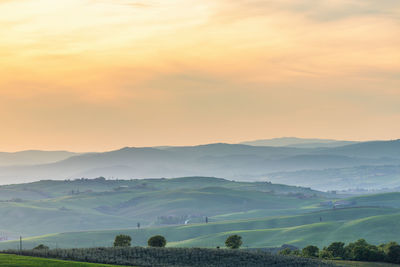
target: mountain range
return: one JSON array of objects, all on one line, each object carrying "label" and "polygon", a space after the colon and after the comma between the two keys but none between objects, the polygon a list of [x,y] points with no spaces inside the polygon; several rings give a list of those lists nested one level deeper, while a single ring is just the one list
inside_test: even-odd
[{"label": "mountain range", "polygon": [[[256,146],[252,145],[219,143],[195,146],[171,147],[128,147],[113,151],[98,153],[75,154],[71,152],[32,152],[28,151],[13,154],[0,162],[0,182],[3,184],[25,182],[47,179],[56,179],[93,178],[101,176],[113,179],[133,179],[163,177],[169,178],[187,176],[213,176],[244,181],[272,181],[278,183],[307,186],[320,190],[338,190],[356,188],[377,189],[400,186],[400,174],[396,166],[400,166],[400,140],[384,141],[358,142],[342,146],[328,147],[295,147],[290,145],[282,146]],[[335,143],[330,140],[305,139],[303,144],[328,143]],[[286,140],[286,144],[300,139],[278,139],[281,143]],[[302,179],[304,172],[317,174]],[[332,177],[333,169],[341,177]],[[342,175],[344,170],[353,170],[349,173]],[[369,177],[368,183],[360,178]],[[339,178],[343,183],[337,184]],[[275,139],[270,142],[278,141]]]}]

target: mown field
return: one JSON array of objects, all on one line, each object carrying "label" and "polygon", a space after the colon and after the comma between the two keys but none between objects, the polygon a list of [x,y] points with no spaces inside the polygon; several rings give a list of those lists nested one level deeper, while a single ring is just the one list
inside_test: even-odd
[{"label": "mown field", "polygon": [[92,263],[80,262],[64,261],[62,260],[48,259],[33,257],[14,255],[4,254],[0,254],[0,266],[9,267],[56,267],[54,266],[61,267],[117,267],[117,265],[98,264]]}]

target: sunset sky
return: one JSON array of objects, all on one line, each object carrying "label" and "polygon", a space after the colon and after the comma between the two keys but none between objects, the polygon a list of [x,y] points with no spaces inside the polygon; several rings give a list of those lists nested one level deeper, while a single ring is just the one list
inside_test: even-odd
[{"label": "sunset sky", "polygon": [[219,142],[232,142],[285,136],[314,137],[356,140],[400,138],[400,0],[172,0],[156,1],[104,0],[0,0],[0,151],[14,151],[28,149],[64,149],[76,151],[102,151],[127,146],[185,145]]}]

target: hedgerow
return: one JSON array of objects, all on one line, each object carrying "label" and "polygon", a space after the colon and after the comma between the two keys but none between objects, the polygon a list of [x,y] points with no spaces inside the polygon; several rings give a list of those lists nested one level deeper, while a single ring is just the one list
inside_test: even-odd
[{"label": "hedgerow", "polygon": [[132,247],[117,247],[115,248],[97,248],[75,249],[30,250],[11,250],[5,251],[2,253],[17,254],[21,254],[27,256],[50,258],[108,264],[143,266],[183,267],[185,266],[204,267],[219,266],[217,267],[239,266],[283,266],[320,266],[322,267],[334,265],[316,260],[291,256],[275,255],[269,253],[258,251],[235,250],[219,249],[191,248],[154,248]]}]

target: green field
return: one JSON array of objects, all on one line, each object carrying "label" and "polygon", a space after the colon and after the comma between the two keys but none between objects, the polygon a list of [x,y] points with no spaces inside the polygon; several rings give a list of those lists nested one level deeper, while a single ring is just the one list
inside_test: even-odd
[{"label": "green field", "polygon": [[[0,187],[0,233],[6,233],[10,240],[14,238],[64,232],[129,228],[134,228],[139,221],[142,226],[159,226],[173,224],[182,224],[186,221],[193,223],[204,221],[206,216],[212,221],[225,220],[224,216],[229,216],[229,219],[243,219],[308,212],[321,209],[318,203],[331,199],[331,195],[305,188],[265,183],[256,183],[234,182],[222,179],[201,177],[192,177],[188,178],[141,180],[106,180],[102,179],[65,181],[41,181],[36,183],[4,186]],[[11,194],[18,196],[10,199]]]},{"label": "green field", "polygon": [[[27,185],[13,185],[0,187],[0,200],[4,189],[8,195],[10,190],[17,192],[28,192],[26,199],[0,202],[0,233],[7,233],[10,238],[16,240],[22,235],[24,248],[31,248],[42,243],[52,248],[95,247],[110,247],[116,235],[122,233],[132,235],[132,245],[145,246],[149,237],[160,233],[166,237],[171,247],[210,247],[223,246],[225,238],[231,234],[240,234],[243,238],[244,246],[250,248],[279,247],[283,244],[289,244],[301,247],[312,244],[322,247],[336,241],[350,242],[363,238],[374,244],[400,240],[400,193],[390,193],[342,198],[338,196],[303,188],[260,182],[255,183],[235,182],[216,178],[191,177],[175,179],[134,180],[112,180],[96,179],[92,180],[82,179],[71,181],[43,181]],[[19,245],[17,241],[0,242],[0,249],[16,249]],[[138,222],[142,223],[139,230],[136,226]],[[37,200],[38,194],[45,197]],[[204,223],[207,216],[210,223]],[[31,192],[36,194],[33,198]]]},{"label": "green field", "polygon": [[0,266],[9,267],[55,267],[53,266],[62,267],[112,267],[117,265],[98,264],[78,262],[47,259],[32,257],[14,255],[0,254]]},{"label": "green field", "polygon": [[[210,247],[223,246],[227,236],[231,234],[240,234],[243,238],[244,246],[252,248],[273,247],[279,247],[283,244],[289,244],[301,247],[312,244],[322,247],[332,242],[337,241],[349,242],[364,238],[372,243],[381,243],[400,240],[400,226],[398,222],[400,218],[400,213],[398,209],[390,208],[360,207],[325,210],[291,216],[275,216],[259,219],[236,220],[197,224],[163,227],[151,227],[140,229],[127,229],[96,231],[72,232],[53,234],[23,239],[23,246],[28,249],[42,243],[52,248],[58,247],[67,248],[81,247],[112,246],[114,237],[118,234],[129,234],[132,238],[132,246],[146,246],[147,238],[160,233],[166,237],[171,247]],[[0,242],[0,249],[14,249],[18,247],[18,241]]]}]

